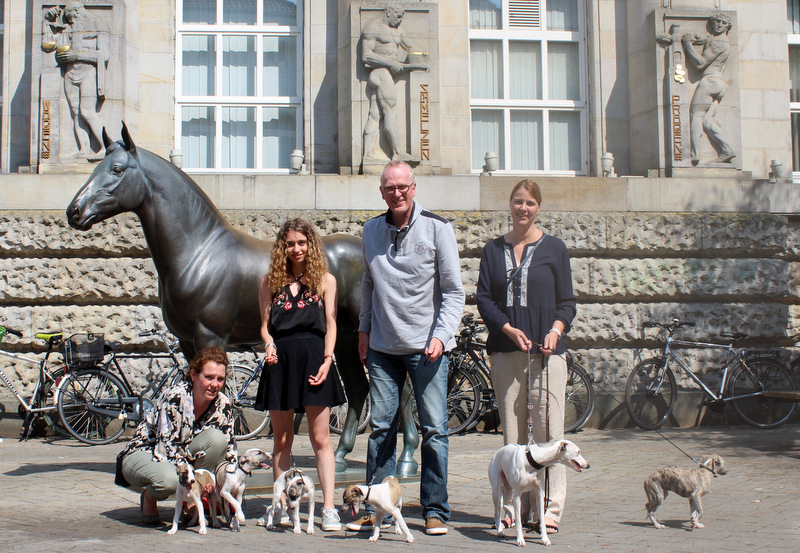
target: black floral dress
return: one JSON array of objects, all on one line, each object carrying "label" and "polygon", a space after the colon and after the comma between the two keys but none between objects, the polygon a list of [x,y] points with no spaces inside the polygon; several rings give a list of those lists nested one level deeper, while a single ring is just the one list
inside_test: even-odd
[{"label": "black floral dress", "polygon": [[343,404],[346,400],[336,367],[332,365],[325,381],[319,385],[311,386],[308,381],[309,377],[317,373],[324,360],[324,337],[327,329],[322,296],[311,294],[305,283],[301,285],[296,295],[292,295],[288,285],[274,295],[270,312],[269,331],[276,344],[278,362],[273,365],[265,365],[260,379],[258,395],[255,408],[262,410],[293,410],[304,413],[306,406],[330,407]]}]

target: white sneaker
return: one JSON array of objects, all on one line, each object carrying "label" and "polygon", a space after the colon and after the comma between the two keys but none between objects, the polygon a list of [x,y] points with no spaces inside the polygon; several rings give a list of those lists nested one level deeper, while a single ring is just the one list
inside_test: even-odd
[{"label": "white sneaker", "polygon": [[322,510],[322,527],[321,525],[323,531],[337,531],[341,529],[341,525],[339,515],[336,508],[332,508],[328,509],[324,508]]}]

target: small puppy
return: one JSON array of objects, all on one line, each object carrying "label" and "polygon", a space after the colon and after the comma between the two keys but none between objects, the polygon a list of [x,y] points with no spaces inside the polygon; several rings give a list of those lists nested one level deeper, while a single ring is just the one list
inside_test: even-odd
[{"label": "small puppy", "polygon": [[195,456],[185,453],[185,459],[178,462],[176,466],[179,484],[176,490],[176,503],[172,526],[168,532],[170,536],[177,532],[183,505],[191,503],[195,505],[196,509],[194,517],[189,524],[199,521],[199,534],[206,535],[207,531],[205,515],[202,500],[203,495],[208,498],[212,523],[215,528],[221,527],[216,515],[217,509],[216,480],[214,474],[204,469],[194,469],[192,464],[206,454],[201,450]]},{"label": "small puppy", "polygon": [[702,496],[710,492],[710,484],[713,478],[727,473],[724,460],[721,456],[713,454],[703,456],[699,468],[685,469],[672,466],[663,468],[648,476],[644,482],[644,489],[648,500],[646,504],[647,518],[653,523],[656,528],[663,529],[667,527],[658,522],[655,516],[655,512],[662,503],[670,491],[689,499],[691,515],[691,528],[705,528],[699,521],[702,514]]},{"label": "small puppy", "polygon": [[412,543],[414,539],[408,527],[401,514],[402,504],[401,488],[396,478],[389,475],[382,483],[370,486],[358,485],[350,485],[343,491],[343,511],[350,509],[354,517],[358,515],[364,502],[368,503],[374,507],[376,524],[368,541],[377,541],[380,533],[380,523],[383,519],[385,514],[390,514],[395,520],[395,534],[404,534],[408,543]]},{"label": "small puppy", "polygon": [[[258,448],[248,450],[238,458],[236,463],[221,463],[216,470],[217,496],[223,507],[223,511],[230,529],[235,532],[240,531],[240,525],[245,523],[245,518],[242,507],[242,500],[245,489],[247,475],[251,476],[253,470],[261,468],[269,469],[272,455]],[[233,517],[231,513],[231,505],[233,509]]]},{"label": "small puppy", "polygon": [[293,532],[297,534],[301,533],[300,516],[300,505],[303,499],[307,500],[309,505],[307,533],[314,534],[314,500],[315,488],[312,480],[299,469],[294,468],[282,473],[274,483],[273,488],[273,503],[268,507],[264,516],[256,524],[270,529],[274,527],[273,523],[275,516],[279,520],[284,507],[289,513],[293,522]]},{"label": "small puppy", "polygon": [[544,467],[563,464],[579,472],[590,467],[581,454],[580,449],[571,441],[562,439],[548,442],[540,445],[534,444],[527,445],[509,444],[496,451],[489,465],[488,472],[495,509],[495,524],[499,536],[504,536],[504,525],[501,520],[502,513],[507,509],[503,504],[503,498],[510,493],[513,503],[517,542],[520,547],[525,545],[520,515],[521,511],[521,494],[537,490],[541,539],[545,546],[550,544],[545,523],[544,486]]}]

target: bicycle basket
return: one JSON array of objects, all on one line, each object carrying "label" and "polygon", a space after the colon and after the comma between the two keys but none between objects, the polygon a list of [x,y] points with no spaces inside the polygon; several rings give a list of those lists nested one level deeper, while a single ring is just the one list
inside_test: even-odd
[{"label": "bicycle basket", "polygon": [[104,335],[92,333],[79,333],[74,334],[64,341],[64,353],[66,364],[74,366],[84,366],[97,364],[103,360],[104,354]]}]

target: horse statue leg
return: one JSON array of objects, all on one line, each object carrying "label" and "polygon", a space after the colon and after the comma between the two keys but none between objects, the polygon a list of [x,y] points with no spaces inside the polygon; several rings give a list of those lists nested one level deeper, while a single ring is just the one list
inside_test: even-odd
[{"label": "horse statue leg", "polygon": [[420,442],[420,437],[419,432],[413,418],[411,396],[413,392],[411,386],[410,379],[407,379],[402,393],[401,404],[403,407],[401,415],[401,422],[403,430],[403,449],[400,458],[397,463],[396,472],[398,476],[412,476],[417,474],[418,470],[418,464],[414,459],[414,453],[419,446]]},{"label": "horse statue leg", "polygon": [[336,472],[344,472],[347,468],[345,457],[353,450],[357,433],[358,422],[369,388],[369,384],[362,364],[358,356],[357,339],[357,333],[351,332],[339,332],[335,349],[338,368],[348,401],[348,411],[342,433],[335,454]]}]

